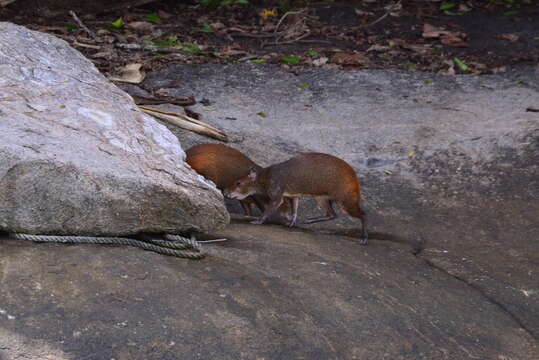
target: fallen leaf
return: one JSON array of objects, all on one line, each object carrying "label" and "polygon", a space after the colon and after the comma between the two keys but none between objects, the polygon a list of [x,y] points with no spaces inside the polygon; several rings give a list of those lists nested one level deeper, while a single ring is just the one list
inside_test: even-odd
[{"label": "fallen leaf", "polygon": [[145,18],[149,21],[156,23],[161,23],[161,18],[155,13],[152,13],[145,15]]},{"label": "fallen leaf", "polygon": [[507,69],[507,67],[505,66],[499,66],[501,67],[496,67],[491,69],[492,72],[495,73],[505,72]]},{"label": "fallen leaf", "polygon": [[450,32],[447,34],[445,34],[441,36],[441,42],[442,44],[451,46],[456,47],[467,47],[469,46],[467,42],[465,40],[466,36],[467,35],[461,32]]},{"label": "fallen leaf", "polygon": [[115,21],[110,24],[111,27],[117,29],[119,29],[123,27],[125,23],[122,17],[120,17]]},{"label": "fallen leaf", "polygon": [[157,13],[158,16],[163,19],[168,19],[172,17],[172,14],[169,13],[162,10],[158,10]]},{"label": "fallen leaf", "polygon": [[430,50],[432,46],[428,44],[411,44],[405,43],[400,46],[405,49],[411,50],[417,53],[423,54]]},{"label": "fallen leaf", "polygon": [[386,46],[376,44],[371,46],[367,49],[367,52],[377,51],[378,52],[383,52],[389,50],[389,48],[390,47]]},{"label": "fallen leaf", "polygon": [[520,37],[514,34],[503,34],[499,37],[508,40],[512,42],[518,41]]},{"label": "fallen leaf", "polygon": [[341,65],[366,65],[370,63],[370,60],[364,55],[357,53],[347,53],[341,52],[333,55],[330,62]]},{"label": "fallen leaf", "polygon": [[425,38],[438,38],[442,35],[449,33],[449,31],[445,30],[443,30],[432,25],[425,23],[423,26],[423,31],[422,36]]},{"label": "fallen leaf", "polygon": [[144,21],[135,21],[127,24],[127,27],[138,31],[149,33],[153,31],[154,27],[152,23]]},{"label": "fallen leaf", "polygon": [[326,57],[320,57],[320,58],[313,60],[312,63],[314,66],[319,67],[327,63],[330,60]]},{"label": "fallen leaf", "polygon": [[145,74],[140,71],[142,64],[140,63],[131,63],[120,69],[120,77],[111,77],[110,80],[121,82],[137,84],[141,82],[144,78]]},{"label": "fallen leaf", "polygon": [[469,71],[470,69],[463,61],[457,58],[454,58],[453,61],[458,67],[461,71]]},{"label": "fallen leaf", "polygon": [[268,116],[263,112],[258,112],[257,115],[263,118],[265,118]]},{"label": "fallen leaf", "polygon": [[269,17],[273,17],[277,16],[277,11],[273,9],[272,10],[268,9],[263,9],[259,14],[259,15],[263,20],[267,20]]},{"label": "fallen leaf", "polygon": [[261,58],[257,59],[254,59],[250,60],[250,63],[255,64],[259,64],[257,65],[264,64],[268,61],[266,59],[262,59]]},{"label": "fallen leaf", "polygon": [[294,56],[285,56],[280,59],[282,62],[296,64],[300,63],[302,61],[301,58]]},{"label": "fallen leaf", "polygon": [[220,30],[226,27],[225,26],[222,22],[213,22],[215,23],[211,23],[210,26],[216,31]]}]

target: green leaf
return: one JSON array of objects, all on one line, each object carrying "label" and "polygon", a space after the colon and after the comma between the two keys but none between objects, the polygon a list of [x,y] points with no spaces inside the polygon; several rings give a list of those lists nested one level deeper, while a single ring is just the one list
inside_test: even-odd
[{"label": "green leaf", "polygon": [[212,26],[208,24],[204,24],[202,27],[196,30],[198,32],[209,33],[213,33],[214,31],[213,27],[210,27]]},{"label": "green leaf", "polygon": [[155,13],[152,13],[145,15],[145,17],[148,21],[156,23],[161,23],[161,18]]},{"label": "green leaf", "polygon": [[507,16],[509,17],[514,16],[518,14],[518,11],[516,10],[511,10],[506,12],[505,13],[504,11],[503,16]]},{"label": "green leaf", "polygon": [[461,60],[457,58],[454,58],[453,61],[458,67],[461,71],[467,71],[471,69]]},{"label": "green leaf", "polygon": [[170,36],[162,40],[145,40],[144,42],[148,43],[152,45],[163,47],[168,47],[181,45],[178,41],[178,40],[177,36]]},{"label": "green leaf", "polygon": [[62,109],[66,108],[66,105],[61,105],[58,107]]},{"label": "green leaf", "polygon": [[429,79],[427,80],[425,80],[425,84],[429,85],[433,83],[433,80]]},{"label": "green leaf", "polygon": [[294,56],[285,56],[281,58],[281,61],[286,63],[290,63],[297,64],[301,62],[302,60],[301,58]]},{"label": "green leaf", "polygon": [[235,4],[242,5],[247,5],[249,4],[249,0],[236,0],[235,3]]},{"label": "green leaf", "polygon": [[183,48],[183,50],[191,54],[195,55],[199,55],[203,53],[203,52],[197,44],[184,44],[182,48]]},{"label": "green leaf", "polygon": [[307,52],[308,55],[312,57],[316,57],[320,55],[321,54],[317,51],[312,49],[309,49]]},{"label": "green leaf", "polygon": [[453,8],[457,5],[453,2],[445,2],[440,5],[440,10],[445,11]]},{"label": "green leaf", "polygon": [[72,24],[65,24],[65,28],[69,31],[72,32],[70,31],[74,31],[78,29],[78,27]]},{"label": "green leaf", "polygon": [[251,62],[249,63],[256,64],[264,64],[266,63],[266,59],[253,59],[249,61]]},{"label": "green leaf", "polygon": [[263,112],[258,112],[257,115],[263,118],[265,118],[268,116]]},{"label": "green leaf", "polygon": [[122,17],[120,17],[115,21],[110,24],[111,27],[117,29],[118,29],[122,28],[125,24]]}]

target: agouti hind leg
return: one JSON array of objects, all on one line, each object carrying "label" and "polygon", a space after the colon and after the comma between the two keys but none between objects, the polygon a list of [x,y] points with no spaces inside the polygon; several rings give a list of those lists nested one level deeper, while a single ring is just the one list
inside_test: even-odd
[{"label": "agouti hind leg", "polygon": [[349,215],[360,219],[362,224],[362,234],[358,242],[362,245],[366,245],[368,240],[368,236],[367,227],[368,226],[367,215],[360,207],[358,203],[353,199],[341,202],[342,209]]},{"label": "agouti hind leg", "polygon": [[317,202],[321,209],[325,211],[326,215],[326,216],[317,217],[313,218],[309,218],[304,221],[305,224],[310,224],[318,222],[326,221],[334,219],[338,216],[337,215],[334,209],[334,201],[329,199],[326,197],[315,197],[316,202]]}]

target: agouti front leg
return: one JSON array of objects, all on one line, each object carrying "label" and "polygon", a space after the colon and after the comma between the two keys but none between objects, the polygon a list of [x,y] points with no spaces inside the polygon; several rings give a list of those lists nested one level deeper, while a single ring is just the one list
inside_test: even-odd
[{"label": "agouti front leg", "polygon": [[248,201],[240,200],[240,203],[246,216],[250,216],[252,215],[251,208],[251,203]]},{"label": "agouti front leg", "polygon": [[290,222],[288,226],[290,227],[294,227],[296,225],[298,209],[299,202],[299,198],[297,197],[291,197],[293,198],[288,198],[291,204],[292,217]]},{"label": "agouti front leg", "polygon": [[283,201],[283,194],[281,193],[278,195],[270,197],[270,201],[268,205],[266,207],[261,217],[259,219],[249,222],[252,224],[262,224],[276,211]]}]

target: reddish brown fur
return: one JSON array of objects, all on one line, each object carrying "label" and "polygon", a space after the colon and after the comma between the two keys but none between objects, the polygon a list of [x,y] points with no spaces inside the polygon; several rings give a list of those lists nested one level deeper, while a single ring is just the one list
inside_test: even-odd
[{"label": "reddish brown fur", "polygon": [[[251,169],[261,170],[261,167],[241,152],[230,147],[220,144],[201,144],[189,148],[186,152],[186,161],[196,172],[215,183],[218,189],[223,190],[232,185],[239,179],[247,175]],[[263,211],[261,207],[267,203],[268,198],[260,196],[252,197],[250,196],[240,200],[240,202],[246,214],[251,216],[251,204],[255,204]],[[287,204],[278,209],[282,216],[286,216],[289,211]]]},{"label": "reddish brown fur", "polygon": [[221,144],[201,144],[189,148],[186,152],[186,162],[198,173],[215,183],[216,187],[221,190],[231,185],[240,178],[246,176],[251,168],[261,169],[258,165],[238,150],[232,148]]},{"label": "reddish brown fur", "polygon": [[[359,206],[361,195],[359,182],[356,174],[352,167],[343,160],[328,154],[316,153],[302,153],[284,162],[265,168],[243,178],[238,182],[225,190],[227,194],[239,198],[244,195],[260,194],[268,196],[273,202],[274,206],[280,204],[284,198],[295,198],[305,195],[315,197],[319,203],[323,205],[327,204],[326,208],[331,208],[331,201],[337,202],[345,212],[354,217],[361,219],[364,229],[362,242],[366,243],[367,234],[366,229],[366,215]],[[309,219],[313,222],[328,220],[335,216],[327,216],[323,219]],[[262,223],[269,214],[265,212],[263,217],[257,222]],[[326,211],[331,215],[332,211]]]}]

